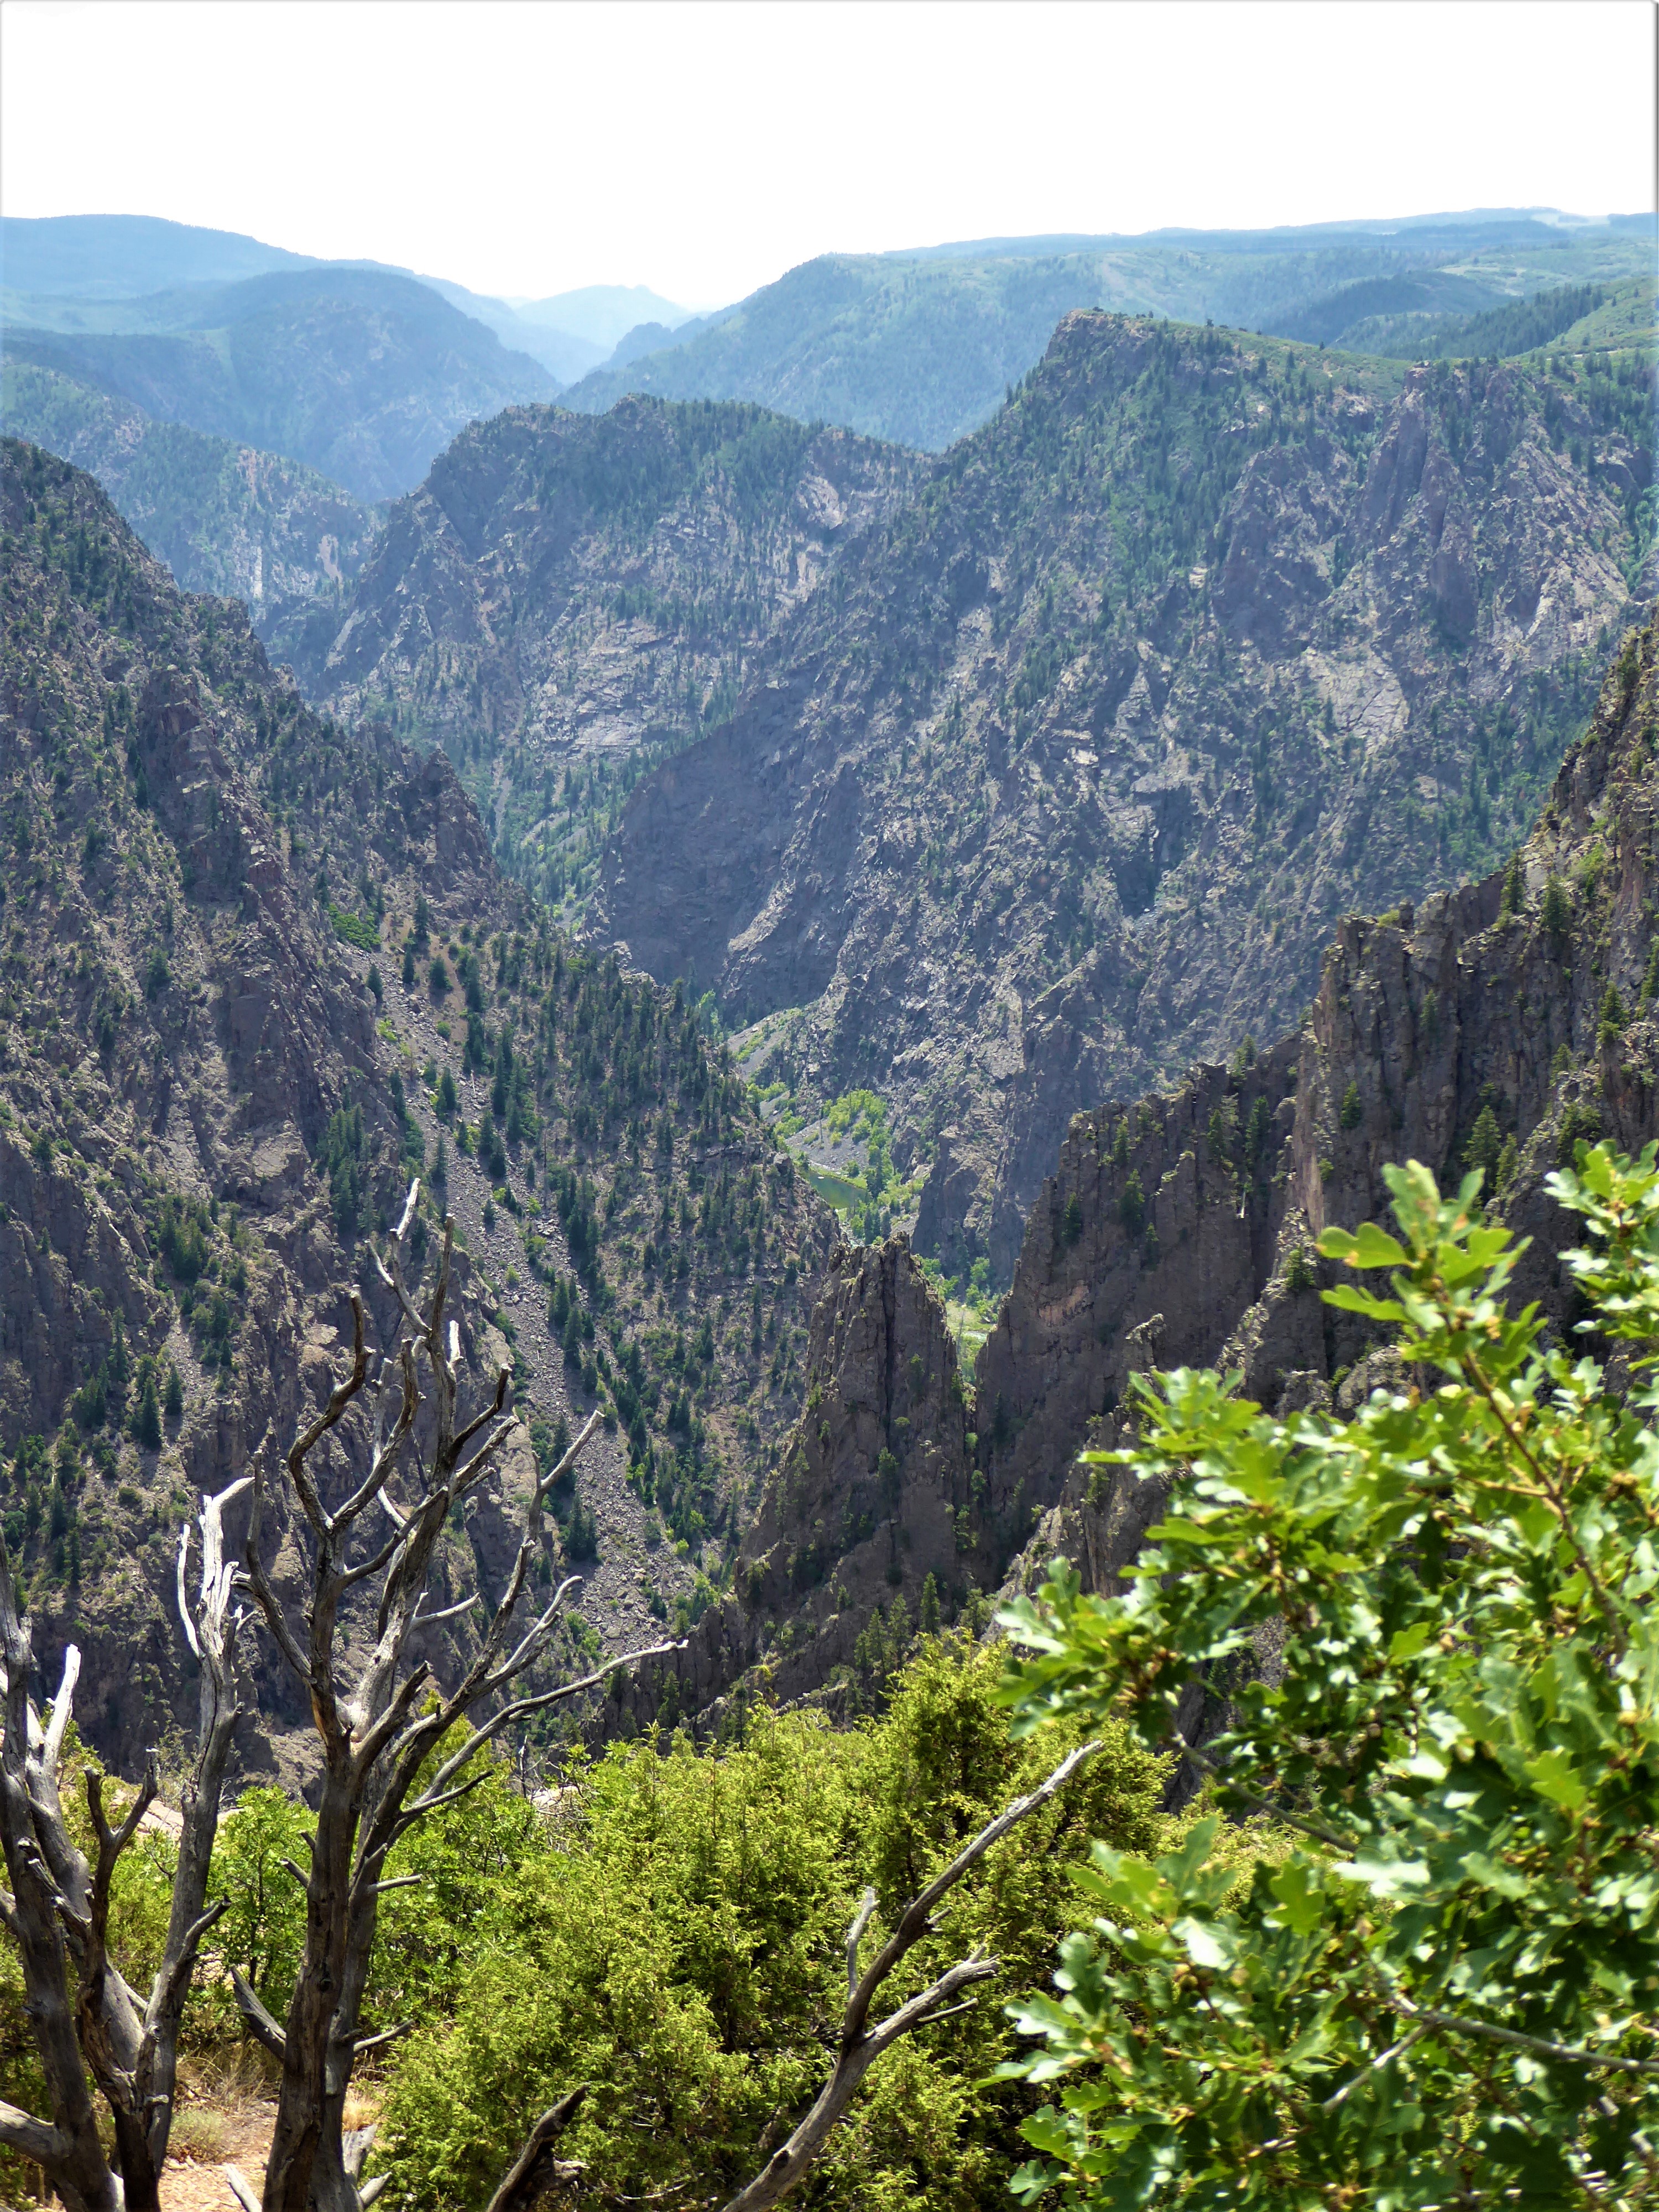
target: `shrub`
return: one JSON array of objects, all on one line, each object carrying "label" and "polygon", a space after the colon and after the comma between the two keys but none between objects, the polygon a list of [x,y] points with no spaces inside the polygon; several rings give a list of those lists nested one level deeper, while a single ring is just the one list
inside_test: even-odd
[{"label": "shrub", "polygon": [[[393,2057],[381,2157],[396,2198],[445,2212],[484,2203],[538,2111],[578,2080],[593,2084],[561,2153],[583,2160],[608,2201],[719,2202],[763,2164],[777,2116],[803,2110],[829,2071],[822,2031],[845,1998],[845,1931],[866,1881],[884,1914],[927,1881],[990,1814],[1054,1762],[1012,1741],[995,1699],[996,1660],[964,1636],[911,1645],[902,1596],[891,1607],[901,1649],[878,1656],[897,1669],[885,1717],[838,1734],[811,1713],[737,1712],[734,1741],[696,1751],[684,1736],[616,1747],[591,1765],[576,1765],[553,1821],[532,1824],[494,1881],[475,1880],[464,1941],[451,1939],[447,1964],[398,2008],[426,2023]],[[811,2200],[824,2211],[954,2212],[1000,2198],[1027,2094],[986,2092],[983,2078],[1013,2040],[994,2002],[920,2031],[872,2073],[813,2175]],[[1000,1959],[1007,1990],[1041,1974],[1090,1833],[1145,1852],[1172,1832],[1158,1809],[1166,1765],[1132,1746],[1121,1723],[1107,1723],[1103,1752],[1066,1792],[986,1859],[916,1964],[924,1976],[978,1946]],[[424,1893],[392,1893],[416,1917]]]},{"label": "shrub", "polygon": [[[1032,1997],[1019,2015],[1040,2050],[1002,2073],[1052,2088],[1024,2131],[1038,2155],[1014,2179],[1028,2203],[1057,2184],[1076,2208],[1158,2203],[1248,2206],[1644,2203],[1659,2107],[1652,2058],[1659,1954],[1652,1856],[1659,1692],[1651,1663],[1652,1528],[1659,1519],[1659,1474],[1646,1397],[1620,1403],[1589,1348],[1598,1337],[1631,1340],[1649,1368],[1659,1328],[1659,1146],[1637,1164],[1583,1146],[1551,1194],[1589,1224],[1593,1245],[1564,1255],[1589,1310],[1589,1343],[1559,1345],[1539,1307],[1509,1310],[1515,1243],[1482,1218],[1473,1176],[1448,1200],[1420,1164],[1386,1170],[1398,1231],[1326,1231],[1325,1256],[1390,1277],[1375,1291],[1344,1283],[1327,1301],[1386,1327],[1425,1386],[1406,1396],[1379,1392],[1347,1423],[1271,1419],[1214,1373],[1186,1370],[1138,1382],[1140,1442],[1114,1459],[1170,1486],[1170,1507],[1119,1598],[1085,1597],[1063,1560],[1041,1593],[1001,1615],[1025,1656],[1006,1688],[1023,1730],[1127,1713],[1143,1747],[1185,1747],[1214,1795],[1181,1849],[1146,1858],[1104,1846],[1080,1879],[1095,1921],[1064,1941],[1056,1998]],[[1291,1824],[1242,1884],[1221,1818]],[[1225,1670],[1226,1701],[1194,1747],[1188,1695],[1205,1668]],[[1274,1635],[1274,1666],[1255,1663],[1253,1640]]]}]

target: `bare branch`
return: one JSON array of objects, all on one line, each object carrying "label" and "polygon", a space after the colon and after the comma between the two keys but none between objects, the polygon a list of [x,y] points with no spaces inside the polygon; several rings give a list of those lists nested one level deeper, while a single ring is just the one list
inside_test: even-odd
[{"label": "bare branch", "polygon": [[487,2212],[526,2212],[554,2178],[551,2148],[570,2123],[588,2090],[583,2084],[568,2093],[538,2118],[524,2147],[489,2202]]},{"label": "bare branch", "polygon": [[261,2212],[261,2199],[235,2164],[227,2163],[220,2167],[227,2184],[244,2212]]},{"label": "bare branch", "polygon": [[352,1523],[382,1488],[414,1424],[420,1401],[416,1376],[412,1343],[405,1338],[398,1347],[403,1383],[403,1398],[398,1419],[391,1435],[382,1445],[377,1435],[368,1475],[365,1480],[331,1517],[331,1528],[338,1531]]},{"label": "bare branch", "polygon": [[596,1408],[581,1428],[554,1468],[538,1484],[538,1496],[544,1499],[573,1471],[583,1449],[601,1426],[601,1412]]},{"label": "bare branch", "polygon": [[481,1593],[474,1592],[463,1599],[434,1612],[425,1612],[418,1601],[410,1626],[428,1627],[463,1614],[482,1602]]},{"label": "bare branch", "polygon": [[60,1761],[62,1745],[72,1711],[73,1698],[81,1666],[80,1648],[71,1644],[65,1647],[60,1686],[53,1702],[44,1733],[40,1761],[46,1772],[55,1778]]},{"label": "bare branch", "polygon": [[359,2057],[370,2051],[390,2045],[413,2032],[416,2023],[412,2021],[401,2021],[375,2033],[355,2038],[353,2045],[354,2056]]},{"label": "bare branch", "polygon": [[861,2028],[863,2018],[874,1993],[900,1959],[927,1929],[933,1906],[997,1841],[1063,1788],[1074,1771],[1099,1749],[1098,1741],[1091,1741],[1070,1752],[1038,1790],[1015,1802],[979,1832],[943,1872],[907,1905],[889,1940],[867,1969],[848,1999],[848,2026],[854,2033]]},{"label": "bare branch", "polygon": [[849,1930],[847,1947],[848,1983],[848,1996],[849,2002],[858,1987],[860,1948],[877,1909],[878,1899],[874,1888],[867,1887],[864,1893],[860,1910]]},{"label": "bare branch", "polygon": [[38,2119],[7,2102],[0,2101],[0,2144],[51,2172],[58,2164],[62,2150],[59,2131],[49,2124]]},{"label": "bare branch", "polygon": [[266,2008],[251,1985],[234,1965],[229,1971],[233,1991],[252,2036],[280,2062],[284,2058],[286,2044],[285,2031]]},{"label": "bare branch", "polygon": [[906,1905],[887,1943],[866,1971],[858,1972],[859,1949],[874,1912],[874,1892],[867,1889],[846,1942],[849,1987],[837,2055],[830,2079],[806,2115],[755,2179],[725,2206],[724,2212],[764,2212],[800,2181],[844,2112],[863,2076],[879,2057],[903,2035],[962,2008],[961,1992],[996,1972],[999,1962],[975,1954],[951,1967],[872,2029],[866,2025],[873,1993],[914,1944],[932,1928],[931,1910],[988,1850],[1020,1821],[1052,1797],[1098,1747],[1091,1743],[1071,1753],[1037,1790],[1013,1802],[984,1827],[937,1878]]},{"label": "bare branch", "polygon": [[295,1439],[287,1455],[288,1471],[307,1519],[319,1536],[327,1534],[329,1521],[305,1462],[324,1435],[337,1425],[363,1388],[368,1377],[368,1357],[365,1343],[363,1308],[361,1297],[354,1291],[350,1299],[353,1318],[352,1368],[347,1376],[335,1385],[324,1408]]}]

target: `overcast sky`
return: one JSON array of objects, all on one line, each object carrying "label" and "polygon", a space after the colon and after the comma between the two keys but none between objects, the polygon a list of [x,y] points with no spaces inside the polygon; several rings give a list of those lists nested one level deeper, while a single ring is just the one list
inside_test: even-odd
[{"label": "overcast sky", "polygon": [[1518,204],[1597,214],[1649,206],[1653,189],[1654,14],[1643,0],[1449,0],[1058,5],[947,0],[725,4],[453,0],[7,0],[0,12],[0,202],[11,216],[135,211],[235,231],[315,255],[376,258],[496,293],[538,296],[589,283],[646,283],[687,306],[724,304],[823,250],[871,251],[987,235],[1270,224]]}]

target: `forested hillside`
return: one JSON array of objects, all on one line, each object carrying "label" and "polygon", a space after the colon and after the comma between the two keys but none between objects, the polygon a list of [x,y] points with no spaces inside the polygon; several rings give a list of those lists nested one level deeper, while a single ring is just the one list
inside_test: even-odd
[{"label": "forested hillside", "polygon": [[992,240],[924,254],[826,255],[804,264],[671,345],[592,371],[564,395],[567,405],[601,412],[629,392],[678,398],[744,398],[804,419],[823,419],[927,451],[942,451],[984,422],[1041,356],[1060,317],[1086,308],[1224,325],[1415,360],[1426,353],[1519,351],[1541,342],[1531,326],[1477,326],[1470,319],[1532,296],[1595,282],[1635,285],[1652,326],[1652,240],[1625,228],[1562,233],[1527,217],[1487,222],[1449,217],[1441,225],[1331,226],[1275,233],[1156,234],[1137,238]]},{"label": "forested hillside", "polygon": [[[446,1205],[459,1224],[460,1313],[468,1360],[509,1365],[521,1422],[492,1492],[445,1554],[451,1585],[501,1577],[509,1503],[588,1409],[604,1408],[605,1430],[557,1504],[565,1553],[589,1578],[575,1642],[597,1650],[702,1607],[725,1577],[775,1437],[799,1408],[805,1322],[831,1228],[681,999],[570,943],[499,875],[476,814],[441,754],[416,755],[372,722],[352,730],[314,714],[267,661],[236,602],[183,597],[86,476],[19,441],[3,447],[5,611],[0,813],[6,843],[0,1087],[0,1511],[29,1591],[43,1663],[71,1636],[83,1647],[82,1728],[125,1766],[187,1694],[168,1612],[177,1520],[191,1488],[221,1488],[253,1453],[284,1446],[337,1358],[352,1285],[388,1334],[394,1322],[368,1250],[421,1175],[416,1265],[432,1254]],[[311,1728],[275,1657],[259,1681],[264,1726],[242,1755],[293,1780],[303,1769]]]},{"label": "forested hillside", "polygon": [[501,863],[554,905],[579,915],[605,830],[639,774],[730,714],[766,640],[821,584],[844,548],[901,505],[927,474],[927,464],[902,451],[738,405],[627,401],[599,420],[554,409],[512,410],[459,437],[419,491],[400,502],[353,594],[289,647],[307,686],[343,713],[383,712],[415,743],[444,744],[492,827]]},{"label": "forested hillside", "polygon": [[727,723],[649,775],[630,799],[605,860],[601,924],[651,971],[714,987],[728,1024],[769,1024],[748,1065],[807,1112],[864,1086],[887,1100],[899,1174],[927,1174],[916,1234],[956,1273],[979,1253],[1010,1267],[1028,1207],[1073,1111],[1174,1077],[1194,1054],[1294,1021],[1339,915],[1415,897],[1489,865],[1521,835],[1589,706],[1601,659],[1638,593],[1652,536],[1651,360],[1642,354],[1407,370],[1228,333],[1077,313],[1000,415],[953,451],[908,506],[861,540],[774,641]]},{"label": "forested hillside", "polygon": [[96,477],[134,531],[167,564],[185,590],[243,599],[257,632],[268,641],[287,617],[302,618],[341,593],[360,570],[380,521],[379,513],[303,465],[150,416],[131,403],[52,369],[10,360],[4,364],[0,415],[5,431],[68,459]]},{"label": "forested hillside", "polygon": [[36,329],[9,319],[3,337],[6,359],[51,368],[136,404],[151,416],[308,465],[365,502],[395,497],[419,482],[435,456],[465,422],[516,402],[550,398],[557,386],[549,372],[414,279],[380,270],[327,266],[316,270],[282,270],[225,284],[198,284],[106,311],[101,329]]}]

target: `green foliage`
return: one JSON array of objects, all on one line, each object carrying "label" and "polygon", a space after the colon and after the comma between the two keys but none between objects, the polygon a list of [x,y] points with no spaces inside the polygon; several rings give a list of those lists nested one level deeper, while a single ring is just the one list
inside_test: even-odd
[{"label": "green foliage", "polygon": [[373,921],[331,903],[329,909],[331,921],[336,936],[356,949],[368,951],[378,950],[380,943],[380,932]]},{"label": "green foliage", "polygon": [[1540,908],[1540,921],[1545,931],[1559,945],[1564,941],[1571,928],[1571,904],[1565,887],[1553,871],[1547,880]]},{"label": "green foliage", "polygon": [[303,1948],[306,1907],[303,1890],[282,1863],[285,1857],[302,1865],[308,1856],[304,1838],[313,1825],[305,1808],[273,1786],[245,1790],[234,1808],[222,1821],[214,1850],[212,1893],[228,1899],[227,1910],[210,1940],[225,1966],[237,1968],[279,2019],[285,2013]]},{"label": "green foliage", "polygon": [[[1141,1445],[1115,1458],[1173,1486],[1170,1509],[1120,1599],[1085,1598],[1062,1561],[1042,1594],[1002,1616],[1025,1655],[1007,1681],[1018,1728],[1121,1711],[1148,1745],[1180,1741],[1182,1701],[1198,1676],[1226,1681],[1230,1710],[1200,1756],[1224,1810],[1280,1817],[1294,1841],[1232,1895],[1213,1815],[1152,1865],[1101,1847],[1083,1883],[1098,1917],[1064,1943],[1056,1995],[1019,2008],[1019,2024],[1043,2046],[1010,2071],[1062,2088],[1025,2131],[1039,2154],[1016,2181],[1028,2202],[1053,2186],[1075,2205],[1443,2206],[1519,2203],[1563,2208],[1652,2203],[1658,2110],[1659,1901],[1652,1814],[1659,1787],[1659,1620],[1653,1605],[1659,1484],[1650,1388],[1620,1403],[1595,1357],[1550,1340],[1540,1311],[1507,1309],[1516,1246],[1481,1218],[1474,1176],[1448,1200],[1416,1164],[1387,1171],[1399,1231],[1326,1231],[1326,1257],[1391,1274],[1386,1293],[1341,1285],[1327,1300],[1392,1329],[1407,1368],[1440,1382],[1399,1397],[1378,1392],[1352,1421],[1267,1418],[1212,1374],[1180,1370],[1140,1387]],[[1659,1326],[1659,1173],[1651,1146],[1638,1165],[1586,1147],[1551,1190],[1590,1226],[1592,1247],[1566,1255],[1598,1337],[1629,1340],[1648,1371]],[[1282,1623],[1280,1664],[1255,1665],[1252,1635]]]},{"label": "green foliage", "polygon": [[331,1118],[318,1151],[317,1165],[328,1183],[337,1230],[343,1243],[354,1242],[363,1224],[367,1190],[367,1146],[362,1108],[355,1106],[337,1109]]},{"label": "green foliage", "polygon": [[1503,1136],[1492,1103],[1488,1102],[1482,1105],[1464,1152],[1465,1167],[1471,1171],[1478,1170],[1482,1174],[1486,1188],[1494,1188],[1496,1173],[1503,1146]]},{"label": "green foliage", "polygon": [[1617,1042],[1624,1033],[1627,1018],[1623,1000],[1615,985],[1609,981],[1599,1009],[1597,1036],[1598,1045],[1604,1048]]},{"label": "green foliage", "polygon": [[211,1224],[206,1206],[200,1200],[192,1201],[169,1194],[162,1198],[156,1228],[156,1241],[175,1280],[192,1284],[201,1277],[207,1265]]},{"label": "green foliage", "polygon": [[[386,1996],[428,2022],[394,2058],[380,2160],[401,2200],[440,2212],[483,2203],[538,2110],[578,2081],[594,2085],[562,2152],[584,2160],[605,2202],[653,2192],[716,2202],[759,2167],[781,2121],[807,2104],[827,2074],[826,2041],[845,2000],[845,1933],[865,1882],[875,1884],[884,1920],[1008,1798],[1048,1769],[1053,1749],[1015,1747],[994,1700],[994,1661],[963,1638],[925,1645],[899,1680],[886,1718],[838,1735],[815,1716],[754,1711],[741,1742],[696,1753],[683,1737],[620,1747],[568,1775],[554,1811],[504,1832],[495,1863],[474,1869],[464,1850],[452,1861],[461,1905],[449,1907],[441,1881],[403,1894],[429,1930],[430,1974]],[[873,2070],[812,2180],[815,2205],[938,2212],[1003,2203],[1021,2094],[987,2089],[984,2075],[1012,2043],[993,2007],[981,2007],[923,2032]],[[1165,1769],[1109,1722],[1103,1752],[1068,1792],[991,1855],[890,1995],[896,2001],[977,1944],[1000,1958],[1012,1986],[1036,1971],[1066,1915],[1068,1868],[1092,1832],[1138,1852],[1156,1847],[1166,1827],[1156,1810]],[[438,1923],[466,1929],[447,1957]]]},{"label": "green foliage", "polygon": [[1357,1080],[1350,1080],[1340,1103],[1338,1119],[1340,1126],[1346,1132],[1358,1127],[1364,1118],[1364,1107]]},{"label": "green foliage", "polygon": [[1512,857],[1504,875],[1501,902],[1501,913],[1505,917],[1514,917],[1522,910],[1525,902],[1525,885],[1520,854],[1518,853]]},{"label": "green foliage", "polygon": [[1139,1169],[1131,1169],[1125,1181],[1119,1204],[1119,1214],[1122,1225],[1132,1237],[1139,1235],[1146,1218],[1146,1198]]},{"label": "green foliage", "polygon": [[163,1440],[161,1415],[161,1401],[153,1370],[143,1375],[131,1422],[132,1437],[140,1445],[149,1449],[159,1449]]}]

